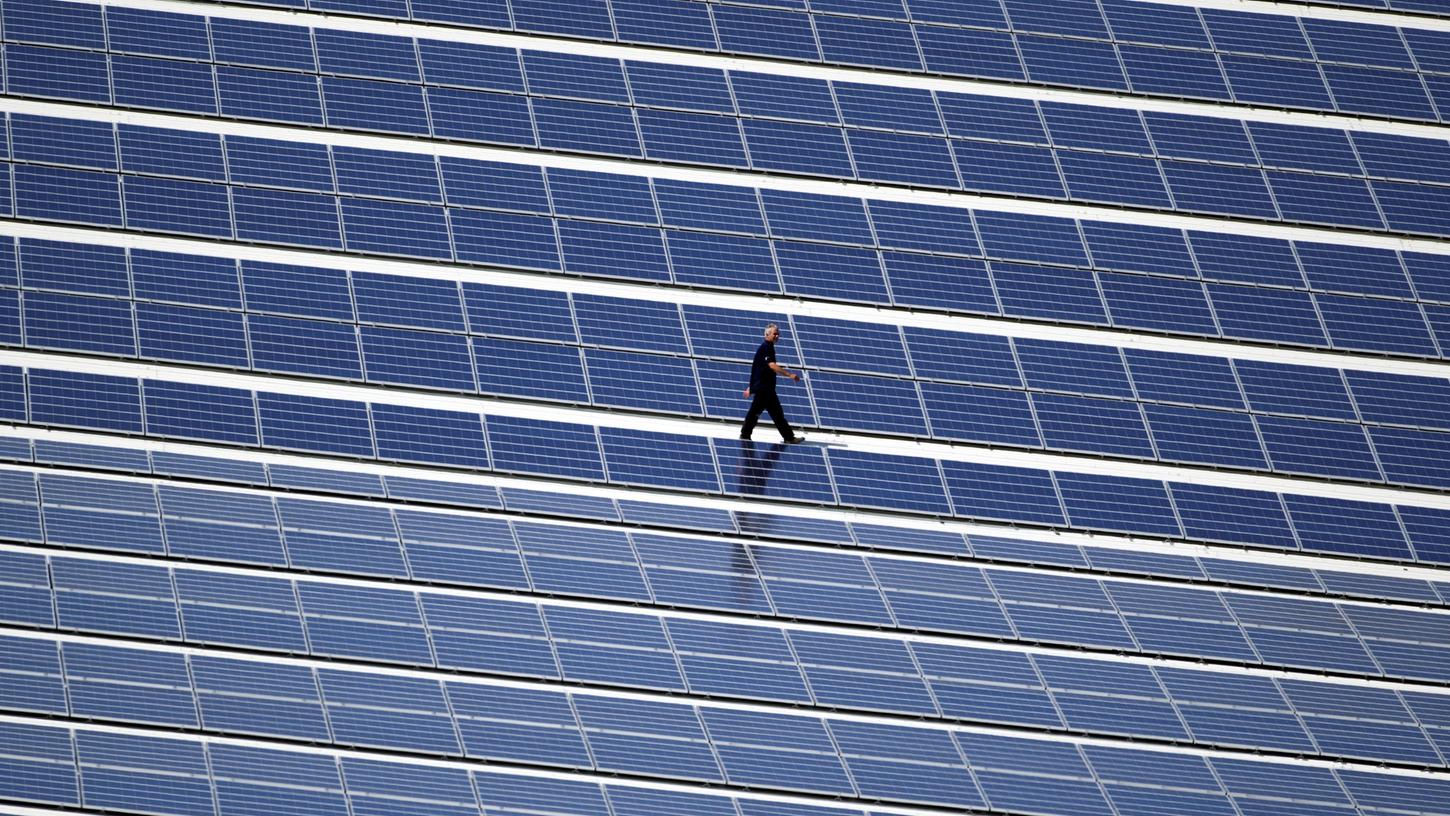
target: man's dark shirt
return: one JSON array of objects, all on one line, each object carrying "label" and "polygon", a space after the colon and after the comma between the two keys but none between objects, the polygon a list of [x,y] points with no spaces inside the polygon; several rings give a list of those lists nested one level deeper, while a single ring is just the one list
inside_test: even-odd
[{"label": "man's dark shirt", "polygon": [[754,354],[750,384],[751,394],[776,394],[777,376],[774,370],[770,368],[770,364],[776,362],[774,344],[767,341],[761,343]]}]

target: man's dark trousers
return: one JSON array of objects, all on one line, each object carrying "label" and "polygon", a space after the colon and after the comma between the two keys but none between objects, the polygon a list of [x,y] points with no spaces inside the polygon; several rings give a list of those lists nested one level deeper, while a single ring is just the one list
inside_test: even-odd
[{"label": "man's dark trousers", "polygon": [[794,438],[794,433],[792,428],[785,418],[784,413],[776,391],[764,392],[753,392],[752,401],[744,420],[740,434],[742,438],[750,438],[762,412],[769,414],[783,439],[789,440]]}]

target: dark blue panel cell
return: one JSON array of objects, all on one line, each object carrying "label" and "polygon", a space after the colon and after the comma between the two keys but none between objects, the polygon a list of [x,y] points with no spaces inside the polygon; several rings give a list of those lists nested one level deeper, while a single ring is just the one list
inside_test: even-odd
[{"label": "dark blue panel cell", "polygon": [[954,311],[995,314],[999,311],[985,264],[974,259],[952,258],[910,253],[884,252],[883,259],[891,286],[892,300],[900,306],[923,306]]},{"label": "dark blue panel cell", "polygon": [[917,26],[917,37],[927,70],[937,73],[1022,80],[1026,75],[1011,35],[999,32],[929,26]]},{"label": "dark blue panel cell", "polygon": [[1115,455],[1154,458],[1154,450],[1138,406],[1130,402],[1051,394],[1032,394],[1032,402],[1046,445],[1051,448]]},{"label": "dark blue panel cell", "polygon": [[1040,216],[984,212],[979,211],[974,214],[985,252],[989,257],[1086,266],[1088,259],[1075,222],[1068,219]]},{"label": "dark blue panel cell", "polygon": [[908,327],[904,331],[913,366],[917,376],[930,379],[949,380],[997,385],[1022,386],[1022,381],[1009,339],[1004,337]]},{"label": "dark blue panel cell", "polygon": [[959,462],[943,461],[942,465],[955,513],[958,517],[992,519],[1058,525],[1066,522],[1050,473],[1044,470],[993,466]]},{"label": "dark blue panel cell", "polygon": [[1393,428],[1372,428],[1369,431],[1387,480],[1396,483],[1441,487],[1450,486],[1450,472],[1447,468],[1447,453],[1450,449],[1450,441],[1445,433]]},{"label": "dark blue panel cell", "polygon": [[[1055,655],[1036,655],[1034,660],[1063,714],[1069,728],[1185,739],[1188,735],[1152,670],[1146,666],[1087,661]],[[1252,654],[1245,646],[1243,654]]]},{"label": "dark blue panel cell", "polygon": [[658,220],[648,178],[552,168],[548,171],[548,186],[555,215],[655,224]]},{"label": "dark blue panel cell", "polygon": [[14,3],[7,3],[3,15],[6,39],[21,42],[36,42],[96,49],[105,49],[105,32],[101,8],[67,6],[41,0],[22,0]]},{"label": "dark blue panel cell", "polygon": [[1026,394],[1009,390],[933,383],[921,383],[921,395],[933,437],[1000,444],[1037,447],[1042,443]]},{"label": "dark blue panel cell", "polygon": [[464,330],[458,286],[452,281],[359,272],[354,273],[352,283],[359,321],[456,331]]},{"label": "dark blue panel cell", "polygon": [[1445,169],[1445,163],[1450,154],[1450,146],[1444,140],[1420,138],[1393,134],[1355,133],[1353,137],[1354,146],[1369,175],[1412,181],[1423,180],[1443,182],[1450,181],[1450,170]]},{"label": "dark blue panel cell", "polygon": [[820,60],[810,16],[793,12],[733,7],[713,8],[715,21],[722,50],[761,54],[797,59]]},{"label": "dark blue panel cell", "polygon": [[1060,391],[1131,398],[1133,393],[1120,351],[1114,346],[1101,346],[1026,338],[1017,338],[1013,343],[1027,386],[1035,390]]},{"label": "dark blue panel cell", "polygon": [[[467,43],[420,39],[417,44],[424,76],[428,84],[451,85],[488,90],[523,92],[524,88],[518,53],[515,49]],[[435,19],[452,12],[458,14],[459,4],[438,2],[435,7],[424,8],[421,1],[413,6],[413,16],[420,19],[432,13]],[[483,2],[502,6],[507,0],[483,0]],[[431,7],[435,0],[428,0]]]},{"label": "dark blue panel cell", "polygon": [[[0,342],[13,345],[22,345],[22,330],[20,314],[20,300],[18,291],[11,290],[0,292]],[[23,392],[20,396],[23,402]]]},{"label": "dark blue panel cell", "polygon": [[522,52],[522,61],[530,94],[564,97],[604,101],[625,104],[630,101],[630,95],[619,60],[583,55],[526,50]]},{"label": "dark blue panel cell", "polygon": [[264,445],[270,446],[349,455],[371,457],[374,453],[365,404],[351,401],[268,393],[258,393],[258,409]]},{"label": "dark blue panel cell", "polygon": [[15,213],[20,216],[45,220],[115,226],[121,226],[122,217],[117,177],[110,174],[28,165],[14,166]]},{"label": "dark blue panel cell", "polygon": [[540,290],[465,283],[466,307],[470,331],[481,334],[535,338],[545,340],[557,340],[572,343],[577,342],[577,335],[572,316],[568,294]]},{"label": "dark blue panel cell", "polygon": [[[585,349],[585,360],[592,398],[595,404],[697,415],[703,412],[696,386],[696,375],[689,359],[633,352]],[[649,389],[640,389],[640,380],[645,371],[655,385]]]},{"label": "dark blue panel cell", "polygon": [[1144,409],[1159,457],[1164,460],[1258,469],[1267,469],[1267,464],[1252,421],[1247,414],[1192,408],[1148,404]]},{"label": "dark blue panel cell", "polygon": [[546,214],[550,212],[549,199],[541,168],[528,166],[440,157],[439,162],[448,202],[455,205],[488,207]]},{"label": "dark blue panel cell", "polygon": [[342,245],[335,200],[332,196],[243,188],[235,188],[233,192],[233,204],[236,223],[236,235],[240,239],[341,249]]},{"label": "dark blue panel cell", "polygon": [[1382,478],[1363,428],[1341,423],[1259,416],[1256,421],[1275,470],[1324,476],[1378,481]]},{"label": "dark blue panel cell", "polygon": [[1218,330],[1202,284],[1195,281],[1180,281],[1154,277],[1103,272],[1098,277],[1113,325],[1126,328],[1144,328],[1176,333],[1188,333],[1215,336]]},{"label": "dark blue panel cell", "polygon": [[516,395],[586,404],[589,400],[581,357],[577,347],[497,339],[474,339],[473,346],[480,392],[487,394]]},{"label": "dark blue panel cell", "polygon": [[488,468],[489,460],[480,417],[476,414],[373,403],[372,416],[377,441],[379,457],[405,461],[475,468]]},{"label": "dark blue panel cell", "polygon": [[821,704],[846,707],[914,713],[927,716],[936,715],[937,709],[905,644],[875,639],[810,632],[791,632],[791,639],[815,696]]},{"label": "dark blue panel cell", "polygon": [[829,241],[870,246],[874,243],[870,226],[861,200],[811,194],[764,190],[761,197],[770,226],[771,234],[776,237]]},{"label": "dark blue panel cell", "polygon": [[641,155],[639,136],[634,118],[629,108],[597,103],[535,98],[532,104],[541,147],[637,157]]},{"label": "dark blue panel cell", "polygon": [[1443,379],[1346,369],[1344,373],[1361,416],[1366,421],[1444,428],[1450,427],[1450,414],[1446,411],[1450,403],[1450,383]]},{"label": "dark blue panel cell", "polygon": [[1175,161],[1162,161],[1161,166],[1176,205],[1179,209],[1276,219],[1278,213],[1262,172],[1257,169]]},{"label": "dark blue panel cell", "polygon": [[784,498],[830,504],[835,502],[835,496],[826,467],[822,449],[808,446],[791,446],[748,441],[719,440],[714,446],[726,493],[748,497]]},{"label": "dark blue panel cell", "polygon": [[552,219],[546,217],[456,209],[449,209],[449,215],[457,257],[464,261],[556,270],[560,268],[558,244]]},{"label": "dark blue panel cell", "polygon": [[362,379],[362,374],[356,330],[352,325],[251,314],[248,323],[253,362],[258,369],[301,373],[349,379]]},{"label": "dark blue panel cell", "polygon": [[477,586],[527,588],[528,584],[510,526],[500,519],[397,511],[395,515],[400,529],[411,574],[416,579]]},{"label": "dark blue panel cell", "polygon": [[10,94],[110,103],[111,97],[107,59],[103,54],[15,45],[5,47],[5,70]]},{"label": "dark blue panel cell", "polygon": [[213,134],[191,133],[176,130],[123,125],[117,130],[123,168],[132,172],[187,176],[221,182],[226,175],[220,139]]},{"label": "dark blue panel cell", "polygon": [[450,706],[458,721],[466,755],[470,757],[517,761],[566,767],[589,768],[591,763],[580,729],[567,696],[556,692],[456,683],[450,683],[447,688]]},{"label": "dark blue panel cell", "polygon": [[424,135],[429,132],[429,121],[422,89],[417,86],[369,80],[323,77],[321,81],[328,126],[335,127]]},{"label": "dark blue panel cell", "polygon": [[826,61],[874,67],[886,67],[903,70],[921,70],[922,63],[912,28],[908,24],[848,17],[814,15],[814,21],[823,56]]},{"label": "dark blue panel cell", "polygon": [[1383,228],[1383,222],[1366,182],[1356,179],[1346,179],[1316,174],[1270,171],[1265,173],[1282,216],[1285,220],[1338,225],[1358,226],[1376,229]]},{"label": "dark blue panel cell", "polygon": [[332,159],[337,177],[338,190],[344,193],[432,202],[441,201],[441,194],[435,156],[358,149],[338,146],[332,149]]},{"label": "dark blue panel cell", "polygon": [[601,456],[594,430],[591,426],[499,416],[487,420],[489,447],[497,470],[597,480],[605,479]]},{"label": "dark blue panel cell", "polygon": [[[581,339],[586,344],[683,354],[688,350],[679,310],[675,304],[582,294],[573,296],[575,315]],[[651,327],[648,331],[640,332],[643,326]]]},{"label": "dark blue panel cell", "polygon": [[349,813],[334,757],[229,745],[211,744],[208,748],[212,772],[216,774],[216,803],[221,811],[248,816],[260,816],[293,807],[323,816],[344,816]]},{"label": "dark blue panel cell", "polygon": [[1163,482],[1085,474],[1057,472],[1056,476],[1071,523],[1075,526],[1172,536],[1182,535]]},{"label": "dark blue panel cell", "polygon": [[[1446,73],[1450,68],[1450,51],[1443,50],[1450,45],[1450,38],[1443,32],[1410,28],[1401,28],[1401,33],[1421,70]],[[1404,9],[1439,10],[1445,5],[1439,0],[1395,0],[1392,7]]]},{"label": "dark blue panel cell", "polygon": [[1285,15],[1254,14],[1205,8],[1202,15],[1218,50],[1223,51],[1314,59],[1313,54],[1299,24],[1299,18]]},{"label": "dark blue panel cell", "polygon": [[876,239],[882,247],[970,255],[981,254],[968,210],[886,201],[868,202]]},{"label": "dark blue panel cell", "polygon": [[657,228],[561,219],[558,223],[559,235],[566,270],[580,275],[640,279],[663,282],[669,280],[669,270],[661,233]]},{"label": "dark blue panel cell", "polygon": [[1226,234],[1190,232],[1189,239],[1195,256],[1205,278],[1303,288],[1306,284],[1290,242],[1275,239]]},{"label": "dark blue panel cell", "polygon": [[1298,547],[1283,507],[1277,494],[1220,487],[1179,483],[1169,483],[1173,499],[1188,537],[1217,541],[1240,542],[1291,550]]},{"label": "dark blue panel cell", "polygon": [[1327,339],[1312,301],[1305,293],[1216,284],[1208,284],[1208,291],[1224,336],[1312,345],[1326,345]]},{"label": "dark blue panel cell", "polygon": [[601,428],[600,437],[611,483],[634,484],[718,493],[721,487],[708,442],[702,438],[614,428]]},{"label": "dark blue panel cell", "polygon": [[1137,3],[1126,0],[1103,0],[1103,9],[1116,39],[1143,42],[1166,46],[1178,46],[1211,50],[1212,46],[1195,9],[1156,4]]},{"label": "dark blue panel cell", "polygon": [[[0,283],[9,287],[17,287],[19,283],[17,258],[18,254],[16,243],[13,239],[0,239]],[[119,275],[116,281],[118,290],[122,287],[118,284],[125,278]]]},{"label": "dark blue panel cell", "polygon": [[230,19],[218,17],[210,20],[212,44],[217,62],[312,71],[316,70],[316,61],[309,29],[298,26]]},{"label": "dark blue panel cell", "polygon": [[992,263],[992,274],[1005,314],[1054,320],[1106,324],[1108,320],[1093,273],[1088,270],[1005,263]]},{"label": "dark blue panel cell", "polygon": [[533,146],[535,142],[535,134],[529,118],[528,99],[520,95],[480,92],[449,88],[429,87],[426,92],[434,135],[438,137],[478,142]]},{"label": "dark blue panel cell", "polygon": [[553,0],[511,0],[514,22],[518,29],[600,39],[614,39],[607,3],[603,0],[584,0],[580,2]]},{"label": "dark blue panel cell", "polygon": [[1374,294],[1408,298],[1413,296],[1396,253],[1368,248],[1303,242],[1296,242],[1295,247],[1311,287],[1319,290]]},{"label": "dark blue panel cell", "polygon": [[1018,35],[1017,40],[1030,79],[1039,82],[1125,91],[1129,88],[1116,50],[1111,44],[1093,41],[1022,35]]},{"label": "dark blue panel cell", "polygon": [[1409,547],[1393,510],[1389,505],[1329,498],[1286,494],[1284,498],[1291,520],[1305,551],[1322,552],[1407,560],[1411,558]]},{"label": "dark blue panel cell", "polygon": [[933,187],[956,188],[959,183],[950,148],[944,139],[913,135],[880,133],[872,131],[852,131],[847,134],[858,178],[865,180],[895,182]]},{"label": "dark blue panel cell", "polygon": [[783,632],[772,628],[750,627],[681,618],[667,620],[669,636],[678,651],[692,690],[698,692],[802,702],[811,698]]},{"label": "dark blue panel cell", "polygon": [[65,648],[64,661],[72,713],[79,717],[118,720],[176,727],[196,727],[198,723],[185,656],[174,653],[135,650],[87,643],[68,643]]},{"label": "dark blue panel cell", "polygon": [[203,744],[199,742],[93,731],[79,731],[74,735],[78,760],[82,768],[82,785],[87,806],[108,809],[135,809],[138,802],[144,802],[148,811],[176,816],[208,816],[216,812]]},{"label": "dark blue panel cell", "polygon": [[1225,54],[1220,59],[1236,100],[1242,103],[1258,103],[1324,110],[1333,110],[1333,104],[1316,63],[1293,60],[1230,55]]},{"label": "dark blue panel cell", "polygon": [[231,181],[240,184],[282,187],[329,192],[335,189],[332,165],[329,152],[324,146],[236,136],[229,136],[226,141],[228,167]]},{"label": "dark blue panel cell", "polygon": [[51,565],[56,596],[58,623],[64,629],[124,634],[155,638],[175,639],[180,637],[176,603],[167,569],[146,565],[112,563],[71,559],[55,559]]},{"label": "dark blue panel cell", "polygon": [[1061,198],[1066,195],[1052,151],[1044,148],[976,141],[953,141],[953,147],[965,189]]},{"label": "dark blue panel cell", "polygon": [[43,240],[25,239],[19,243],[20,276],[23,284],[28,289],[53,289],[125,297],[129,294],[127,281],[125,252],[119,248],[92,246]]},{"label": "dark blue panel cell", "polygon": [[1041,110],[1054,146],[1111,151],[1147,155],[1153,152],[1138,112],[1133,110],[1093,107],[1050,102],[1043,102]]},{"label": "dark blue panel cell", "polygon": [[[31,369],[28,373],[28,390],[30,397],[30,421],[40,424],[51,424],[139,433],[142,429],[142,420],[139,383],[133,378]],[[19,384],[6,382],[11,387]]]},{"label": "dark blue panel cell", "polygon": [[897,131],[910,131],[940,135],[944,130],[934,97],[930,92],[922,90],[850,83],[837,83],[834,87],[837,102],[841,107],[844,124]]},{"label": "dark blue panel cell", "polygon": [[19,160],[71,165],[99,169],[115,169],[117,165],[116,140],[112,124],[107,122],[95,122],[16,114],[11,121],[13,157]]},{"label": "dark blue panel cell", "polygon": [[1393,352],[1429,356],[1436,356],[1437,352],[1420,308],[1415,304],[1396,301],[1327,295],[1319,295],[1316,299],[1333,345],[1338,348]]},{"label": "dark blue panel cell", "polygon": [[1260,158],[1265,165],[1307,170],[1360,175],[1363,171],[1347,133],[1343,131],[1267,122],[1246,122]]},{"label": "dark blue panel cell", "polygon": [[412,39],[367,33],[318,28],[314,32],[314,41],[322,73],[393,79],[417,83],[421,80],[417,52]]},{"label": "dark blue panel cell", "polygon": [[1345,112],[1376,114],[1385,116],[1434,121],[1435,111],[1418,73],[1407,71],[1325,64],[1322,69],[1338,109]]},{"label": "dark blue panel cell", "polygon": [[[1439,235],[1450,235],[1450,195],[1450,187],[1390,182],[1371,182],[1372,187],[1391,229]],[[17,167],[17,190],[19,172]]]},{"label": "dark blue panel cell", "polygon": [[1108,39],[1108,32],[1099,5],[1091,0],[1069,0],[1065,2],[1055,3],[1042,0],[1005,0],[1004,4],[1014,30],[1030,31]]},{"label": "dark blue panel cell", "polygon": [[136,355],[136,342],[130,304],[123,301],[41,292],[26,293],[25,332],[28,344],[37,347],[75,350],[129,356]]},{"label": "dark blue panel cell", "polygon": [[[697,357],[712,357],[746,361],[751,359],[759,344],[759,335],[755,332],[770,323],[777,323],[782,332],[776,344],[777,353],[789,364],[801,358],[788,315],[685,305],[684,314],[692,350]],[[750,326],[749,331],[742,330],[741,326]]]},{"label": "dark blue panel cell", "polygon": [[771,292],[779,292],[781,286],[769,243],[762,239],[713,233],[669,230],[666,235],[674,280],[679,284]]},{"label": "dark blue panel cell", "polygon": [[920,437],[928,435],[919,395],[914,384],[909,381],[888,378],[816,372],[810,377],[811,393],[821,424],[831,427],[865,430]]},{"label": "dark blue panel cell", "polygon": [[966,808],[982,807],[984,803],[978,787],[947,732],[926,729],[868,723],[830,722],[829,728],[862,795],[900,801],[934,803]]},{"label": "dark blue panel cell", "polygon": [[204,64],[136,57],[114,56],[111,61],[112,80],[116,104],[139,107],[213,114],[217,112],[217,95],[211,67]]},{"label": "dark blue panel cell", "polygon": [[1264,412],[1354,420],[1357,416],[1341,375],[1336,369],[1236,360],[1234,364],[1252,409]]},{"label": "dark blue panel cell", "polygon": [[126,177],[123,186],[123,198],[128,228],[193,234],[229,239],[232,235],[232,222],[227,188],[214,184],[143,177]]},{"label": "dark blue panel cell", "polygon": [[337,270],[245,261],[242,265],[243,286],[248,310],[348,321],[354,320],[352,301],[347,272]]},{"label": "dark blue panel cell", "polygon": [[136,306],[136,322],[141,356],[162,359],[198,362],[244,368],[249,365],[243,316],[238,313],[139,302]]},{"label": "dark blue panel cell", "polygon": [[1183,403],[1224,408],[1241,408],[1246,407],[1233,371],[1227,359],[1134,349],[1128,348],[1125,353],[1138,397],[1146,400]]},{"label": "dark blue panel cell", "polygon": [[765,580],[776,608],[782,615],[799,615],[815,619],[864,622],[881,626],[890,625],[892,618],[863,560],[855,555],[785,551],[773,548],[756,548],[753,555]]},{"label": "dark blue panel cell", "polygon": [[221,114],[233,117],[303,123],[317,125],[323,124],[322,100],[317,79],[309,75],[286,72],[217,66],[216,77]]},{"label": "dark blue panel cell", "polygon": [[[1449,794],[1450,790],[1443,780],[1434,778],[1417,778],[1403,785],[1385,775],[1345,769],[1338,775],[1355,800],[1364,808],[1409,810],[1433,808]],[[1395,739],[1387,737],[1392,745]]]},{"label": "dark blue panel cell", "polygon": [[744,119],[742,125],[753,167],[762,170],[771,170],[845,178],[853,177],[852,167],[842,132],[839,128],[753,119]]},{"label": "dark blue panel cell", "polygon": [[655,599],[660,603],[696,607],[733,609],[769,615],[772,610],[748,552],[740,542],[715,541],[648,535],[636,533],[632,537]]},{"label": "dark blue panel cell", "polygon": [[838,123],[839,117],[830,84],[826,81],[769,74],[742,72],[731,72],[730,81],[740,113],[746,116],[801,120],[832,124]]},{"label": "dark blue panel cell", "polygon": [[1416,554],[1416,560],[1427,563],[1442,564],[1450,562],[1450,514],[1443,510],[1439,510],[1401,505],[1396,508]]},{"label": "dark blue panel cell", "polygon": [[392,748],[446,755],[459,753],[460,747],[440,684],[434,679],[399,677],[322,669],[316,673],[327,708],[334,738],[339,743],[366,746]]},{"label": "dark blue panel cell", "polygon": [[764,234],[765,229],[756,192],[752,188],[702,184],[661,179],[655,179],[653,184],[663,222],[667,225],[690,228]]},{"label": "dark blue panel cell", "polygon": [[847,247],[779,241],[775,246],[782,279],[788,292],[796,294],[872,303],[884,302],[887,296],[879,259],[874,251]]},{"label": "dark blue panel cell", "polygon": [[555,780],[533,777],[476,772],[474,777],[481,801],[485,808],[491,808],[506,812],[510,810],[526,812],[530,809],[544,807],[562,813],[573,813],[582,816],[611,816],[599,784],[567,780]]},{"label": "dark blue panel cell", "polygon": [[612,0],[610,6],[620,41],[662,44],[715,51],[718,45],[708,8],[689,0]]},{"label": "dark blue panel cell", "polygon": [[884,455],[838,449],[830,453],[830,466],[841,503],[858,506],[871,506],[948,516],[951,510],[935,460]]}]

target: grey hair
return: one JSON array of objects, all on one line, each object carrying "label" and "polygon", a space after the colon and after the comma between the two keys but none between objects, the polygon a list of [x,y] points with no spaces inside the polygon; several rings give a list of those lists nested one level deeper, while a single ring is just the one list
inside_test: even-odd
[{"label": "grey hair", "polygon": [[768,323],[764,329],[764,333],[769,333],[773,329],[779,330],[778,324],[774,323]]}]

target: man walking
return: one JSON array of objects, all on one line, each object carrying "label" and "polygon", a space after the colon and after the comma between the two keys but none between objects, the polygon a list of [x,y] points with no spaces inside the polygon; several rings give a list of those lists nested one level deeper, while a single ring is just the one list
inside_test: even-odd
[{"label": "man walking", "polygon": [[744,390],[744,396],[752,400],[741,429],[740,438],[749,440],[761,413],[768,412],[785,443],[796,443],[804,440],[795,434],[786,419],[776,391],[777,375],[782,374],[794,381],[799,381],[801,377],[777,362],[774,347],[780,335],[778,325],[771,323],[765,327],[764,340],[755,352],[749,386]]}]

